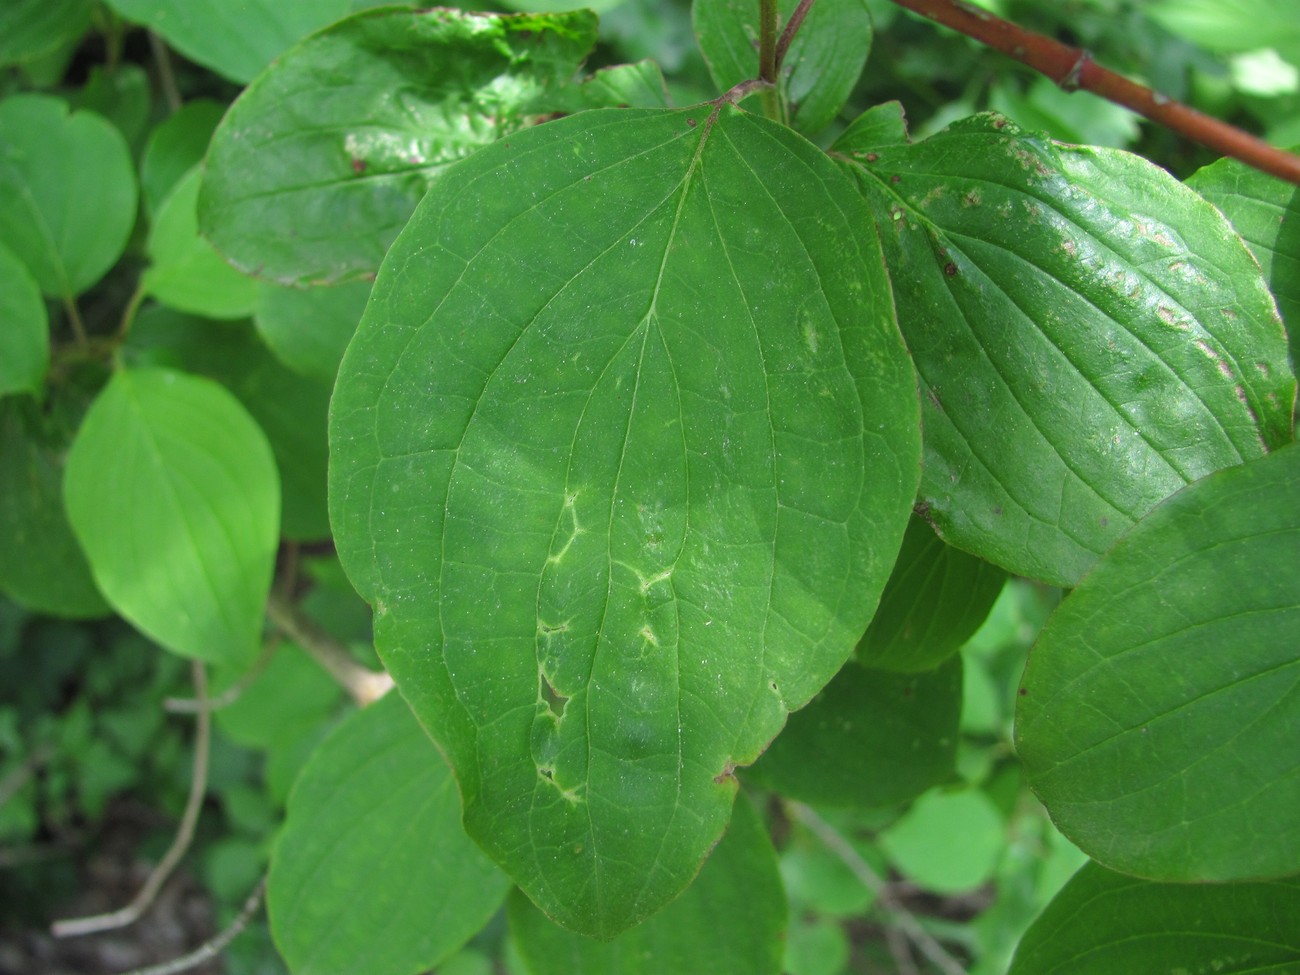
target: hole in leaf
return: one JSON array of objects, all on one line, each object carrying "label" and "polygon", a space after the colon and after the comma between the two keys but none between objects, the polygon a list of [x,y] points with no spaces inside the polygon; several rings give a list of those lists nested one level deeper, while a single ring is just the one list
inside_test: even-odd
[{"label": "hole in leaf", "polygon": [[558,691],[550,682],[544,672],[539,674],[540,685],[542,698],[556,718],[562,717],[569,698]]}]

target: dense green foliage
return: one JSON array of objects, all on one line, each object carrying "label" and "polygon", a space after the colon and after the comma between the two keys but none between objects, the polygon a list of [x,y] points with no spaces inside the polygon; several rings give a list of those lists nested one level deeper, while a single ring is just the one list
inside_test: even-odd
[{"label": "dense green foliage", "polygon": [[[593,11],[500,13],[300,0],[231,5],[215,0],[20,0],[0,11],[0,853],[0,915],[48,924],[118,796],[179,813],[190,769],[180,722],[163,714],[192,660],[215,722],[207,813],[191,863],[226,920],[266,874],[268,916],[228,952],[231,972],[832,975],[897,968],[995,973],[1289,970],[1300,963],[1293,919],[1300,866],[1300,449],[1293,445],[1296,380],[1284,322],[1300,316],[1296,188],[1194,150],[1087,95],[1070,96],[879,0],[819,0],[791,44],[776,86],[755,86],[763,26],[758,0],[602,3]],[[1300,141],[1300,19],[1283,0],[1251,0],[1227,16],[1213,0],[986,2],[1282,143]],[[371,703],[382,670],[397,688]]]}]

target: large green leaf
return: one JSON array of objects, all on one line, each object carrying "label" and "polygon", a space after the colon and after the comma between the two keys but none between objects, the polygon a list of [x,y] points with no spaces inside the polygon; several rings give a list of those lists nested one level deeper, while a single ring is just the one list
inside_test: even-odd
[{"label": "large green leaf", "polygon": [[1157,972],[1212,972],[1218,975],[1249,975],[1300,972],[1300,878],[1268,882],[1219,885],[1186,885],[1155,883],[1115,874],[1094,863],[1085,865],[1060,892],[1023,936],[1010,969],[1010,975],[1147,975]]},{"label": "large green leaf", "polygon": [[707,110],[587,112],[523,132],[478,153],[438,181],[391,252],[339,374],[331,416],[331,519],[348,574],[375,607],[377,644],[387,666],[446,752],[463,788],[467,829],[551,917],[583,933],[609,937],[655,912],[685,887],[725,825],[736,787],[733,768],[753,761],[786,719],[839,669],[866,625],[898,548],[917,482],[918,410],[914,377],[896,329],[874,228],[853,188],[823,154],[789,130],[728,107],[713,120]]},{"label": "large green leaf", "polygon": [[909,525],[900,554],[881,599],[880,606],[857,648],[857,658],[867,667],[907,672],[930,670],[955,653],[980,628],[1001,591],[1007,575],[995,566],[943,543],[924,520],[915,516]]},{"label": "large green leaf", "polygon": [[752,805],[743,798],[736,803],[728,830],[688,890],[657,916],[608,942],[596,941],[559,928],[517,891],[508,902],[511,933],[532,975],[779,975],[784,946],[787,908],[774,850],[763,824]]},{"label": "large green leaf", "polygon": [[[867,60],[873,37],[872,20],[865,0],[823,0],[812,8],[788,49],[781,71],[781,95],[786,103],[792,125],[814,135],[831,123],[847,102]],[[724,90],[759,75],[759,3],[754,0],[695,0],[692,13],[700,45],[715,82]],[[788,18],[798,4],[798,0],[778,0],[780,18]]]},{"label": "large green leaf", "polygon": [[922,380],[926,459],[921,493],[930,518],[946,540],[1019,574],[1071,586],[1126,529],[1162,499],[1212,470],[1240,463],[1290,439],[1295,381],[1288,364],[1285,336],[1257,264],[1217,210],[1142,158],[1115,150],[1063,146],[1020,131],[996,116],[965,120],[916,146],[886,146],[843,159],[877,214],[903,329]]},{"label": "large green leaf", "polygon": [[62,390],[42,407],[31,397],[7,397],[0,401],[0,590],[15,601],[38,612],[60,616],[89,617],[107,615],[110,610],[95,585],[84,556],[68,522],[63,501],[63,461],[82,410],[70,407],[71,392]]},{"label": "large green leaf", "polygon": [[49,362],[49,337],[47,312],[40,290],[24,263],[7,247],[0,243],[0,396],[18,392],[38,393],[41,389]]},{"label": "large green leaf", "polygon": [[159,643],[179,654],[215,662],[248,660],[258,648],[278,537],[279,489],[273,456],[261,431],[230,393],[211,381],[164,369],[118,371],[90,408],[68,455],[63,487],[69,518],[87,556],[98,586],[114,609]]},{"label": "large green leaf", "polygon": [[1162,881],[1230,880],[1280,876],[1300,871],[1300,756],[1295,743],[1300,714],[1300,448],[1292,445],[1260,460],[1209,476],[1162,504],[1116,545],[1053,614],[1029,658],[1021,692],[1015,739],[1033,786],[1063,833],[1092,857],[1113,869]]},{"label": "large green leaf", "polygon": [[1222,211],[1259,261],[1290,335],[1293,369],[1300,349],[1300,201],[1300,188],[1231,159],[1223,159],[1196,172],[1186,182]]},{"label": "large green leaf", "polygon": [[294,975],[415,975],[434,966],[466,942],[496,911],[510,886],[506,878],[466,837],[459,823],[460,805],[454,780],[433,745],[398,694],[392,693],[347,719],[316,750],[294,786],[268,878],[268,907],[275,943]]},{"label": "large green leaf", "polygon": [[348,14],[352,8],[351,0],[242,0],[237,5],[221,0],[107,0],[109,6],[128,20],[143,25],[161,36],[187,57],[240,84],[248,83],[274,58],[300,38]]},{"label": "large green leaf", "polygon": [[65,102],[48,96],[18,95],[0,101],[0,240],[24,260],[45,295],[71,298],[96,282],[120,257],[134,223],[137,195],[133,164],[123,137],[112,124],[92,112],[69,113]]},{"label": "large green leaf", "polygon": [[925,673],[901,674],[869,669],[851,661],[806,707],[792,715],[786,727],[745,777],[782,794],[816,805],[882,807],[908,802],[929,789],[954,777],[962,696],[962,661],[953,657],[936,670]]},{"label": "large green leaf", "polygon": [[200,222],[213,243],[241,269],[287,284],[324,283],[374,275],[386,250],[436,176],[450,164],[550,111],[548,97],[571,76],[596,40],[596,20],[589,11],[543,15],[496,15],[437,8],[423,11],[385,8],[355,15],[289,50],[240,96],[213,137],[200,204]]}]

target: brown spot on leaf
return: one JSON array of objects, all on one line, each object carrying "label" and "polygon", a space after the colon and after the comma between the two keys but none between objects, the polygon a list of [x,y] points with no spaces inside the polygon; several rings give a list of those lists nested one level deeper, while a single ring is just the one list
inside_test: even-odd
[{"label": "brown spot on leaf", "polygon": [[367,165],[364,159],[354,157],[351,160],[351,167],[354,173],[359,175],[365,172]]}]

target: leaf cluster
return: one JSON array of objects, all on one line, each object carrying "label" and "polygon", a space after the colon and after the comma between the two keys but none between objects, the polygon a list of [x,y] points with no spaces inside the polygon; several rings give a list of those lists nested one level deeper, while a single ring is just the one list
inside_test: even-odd
[{"label": "leaf cluster", "polygon": [[[185,658],[213,672],[214,781],[228,832],[204,845],[201,873],[230,910],[266,870],[269,935],[289,972],[720,972],[813,975],[917,964],[976,972],[1244,970],[1296,964],[1300,580],[1293,326],[1300,314],[1294,189],[1222,161],[1179,179],[1123,145],[1160,146],[1122,114],[998,72],[962,38],[928,35],[885,0],[820,0],[776,59],[773,38],[801,4],[719,0],[550,13],[260,0],[234,9],[219,0],[19,0],[0,13],[0,456],[1,838],[35,843],[99,816],[112,793],[130,789],[177,807],[180,736],[160,713]],[[1254,19],[1205,0],[1080,0],[1063,6],[1007,0],[989,6],[1158,74],[1149,80],[1286,135],[1300,42],[1279,0],[1256,0]],[[931,915],[906,897],[917,887],[944,905]]]}]

